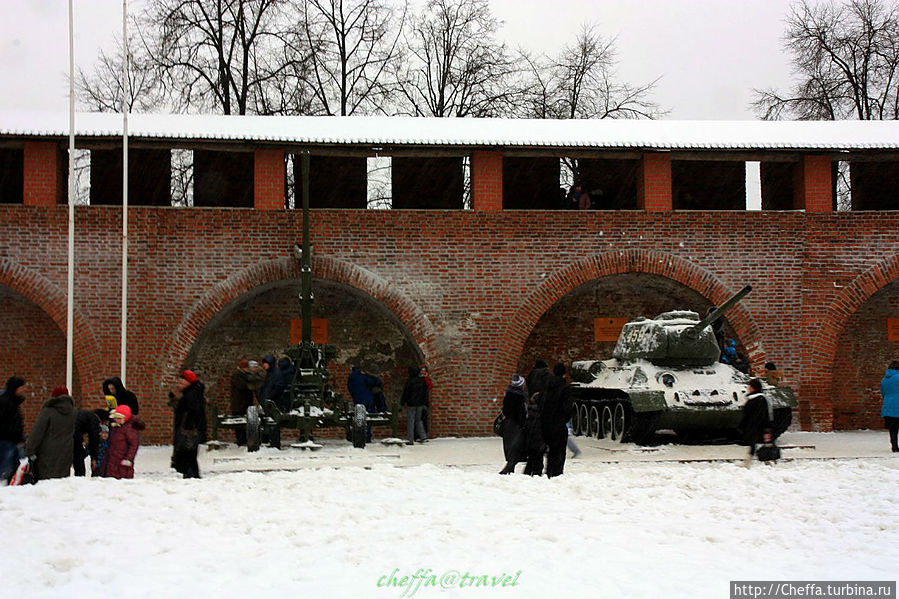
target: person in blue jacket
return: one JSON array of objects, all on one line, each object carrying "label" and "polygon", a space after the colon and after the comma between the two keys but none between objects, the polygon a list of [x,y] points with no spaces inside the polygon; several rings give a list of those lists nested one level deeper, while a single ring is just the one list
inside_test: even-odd
[{"label": "person in blue jacket", "polygon": [[899,435],[899,360],[894,360],[890,364],[881,382],[881,391],[883,402],[881,413],[884,419],[885,425],[889,432],[892,452],[899,452],[899,444],[897,444],[897,435]]},{"label": "person in blue jacket", "polygon": [[[347,387],[354,404],[360,404],[364,405],[368,413],[374,413],[376,405],[375,392],[375,388],[383,389],[381,380],[377,377],[366,373],[361,370],[359,366],[353,366],[347,381]],[[367,433],[367,441],[371,441],[371,425],[369,425]]]}]

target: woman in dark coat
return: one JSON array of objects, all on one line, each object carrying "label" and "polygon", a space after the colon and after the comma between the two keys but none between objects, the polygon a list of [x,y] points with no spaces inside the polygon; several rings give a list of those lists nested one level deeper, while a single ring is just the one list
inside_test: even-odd
[{"label": "woman in dark coat", "polygon": [[526,415],[527,392],[524,378],[519,375],[515,374],[505,392],[502,409],[504,420],[502,427],[504,456],[507,463],[513,460],[521,451],[517,446],[521,432],[525,425]]},{"label": "woman in dark coat", "polygon": [[749,446],[749,453],[746,459],[746,465],[750,464],[755,453],[757,444],[762,443],[765,431],[773,428],[773,411],[771,406],[762,391],[762,384],[759,378],[754,378],[749,381],[747,401],[743,408],[743,414],[739,428],[742,434],[742,441]]},{"label": "woman in dark coat", "polygon": [[54,389],[49,400],[44,403],[27,439],[25,453],[33,462],[37,480],[68,477],[72,468],[72,443],[75,427],[75,412],[74,403],[66,388],[61,386]]},{"label": "woman in dark coat", "polygon": [[119,425],[113,427],[109,436],[105,460],[104,476],[119,479],[134,479],[134,459],[140,444],[140,431],[145,429],[145,425],[141,419],[133,417],[128,406],[118,406],[112,415],[112,419]]},{"label": "woman in dark coat", "polygon": [[139,413],[139,405],[135,394],[131,391],[125,388],[121,378],[117,377],[111,377],[104,380],[102,387],[104,395],[113,395],[116,399],[116,405],[127,405],[130,409],[132,414],[136,417]]},{"label": "woman in dark coat", "polygon": [[422,443],[427,441],[427,435],[424,429],[422,418],[424,407],[428,404],[429,392],[425,379],[422,377],[418,366],[408,367],[409,376],[404,386],[400,404],[407,407],[407,445],[413,445],[417,433]]},{"label": "woman in dark coat", "polygon": [[197,458],[198,445],[206,442],[206,418],[205,407],[206,401],[204,395],[205,386],[199,382],[195,373],[187,369],[182,374],[178,387],[179,395],[169,394],[175,401],[174,424],[174,444],[173,467],[186,478],[200,478],[199,469]]}]

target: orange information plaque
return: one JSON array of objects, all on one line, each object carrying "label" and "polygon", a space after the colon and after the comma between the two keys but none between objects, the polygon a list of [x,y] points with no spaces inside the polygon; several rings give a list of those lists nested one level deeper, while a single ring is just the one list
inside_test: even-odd
[{"label": "orange information plaque", "polygon": [[594,340],[598,342],[617,342],[621,331],[623,327],[630,319],[622,317],[623,318],[594,318]]},{"label": "orange information plaque", "polygon": [[[323,344],[328,343],[328,319],[318,318],[312,318],[312,341],[316,343]],[[302,319],[291,319],[290,340],[291,344],[295,344],[300,342],[302,337]]]},{"label": "orange information plaque", "polygon": [[887,318],[887,323],[888,341],[899,341],[899,318]]}]

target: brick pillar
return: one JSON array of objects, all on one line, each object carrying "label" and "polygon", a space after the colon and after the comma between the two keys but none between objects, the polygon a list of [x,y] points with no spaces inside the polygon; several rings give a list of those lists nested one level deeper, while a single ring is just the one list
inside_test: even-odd
[{"label": "brick pillar", "polygon": [[258,210],[270,210],[285,209],[285,175],[284,152],[280,150],[268,149],[256,149],[254,155],[254,207]]},{"label": "brick pillar", "polygon": [[824,156],[805,155],[797,165],[794,172],[794,209],[803,209],[807,212],[822,213],[832,211],[834,199],[833,194],[832,166],[830,157]]},{"label": "brick pillar", "polygon": [[57,204],[60,187],[58,161],[59,156],[56,143],[48,142],[26,141],[24,145],[24,171],[23,204],[33,206],[51,206]]},{"label": "brick pillar", "polygon": [[472,210],[497,211],[502,210],[502,167],[503,161],[501,152],[482,151],[474,151],[472,157],[471,169],[472,201]]},{"label": "brick pillar", "polygon": [[643,155],[641,166],[641,173],[637,181],[638,208],[648,211],[673,211],[671,158],[670,154],[649,153]]}]

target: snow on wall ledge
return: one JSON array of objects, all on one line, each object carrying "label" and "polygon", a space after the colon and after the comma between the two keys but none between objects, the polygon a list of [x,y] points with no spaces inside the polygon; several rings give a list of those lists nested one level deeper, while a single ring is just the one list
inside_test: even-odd
[{"label": "snow on wall ledge", "polygon": [[[255,116],[131,114],[129,118],[129,136],[137,138],[196,140],[233,140],[317,144],[331,144],[459,146],[653,149],[824,150],[899,149],[899,121],[678,121],[656,120],[564,120],[384,117]],[[68,136],[70,115],[62,113],[0,111],[0,136]],[[114,137],[122,135],[122,116],[114,113],[78,113],[75,117],[75,135],[79,137]]]}]

